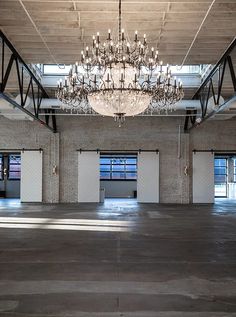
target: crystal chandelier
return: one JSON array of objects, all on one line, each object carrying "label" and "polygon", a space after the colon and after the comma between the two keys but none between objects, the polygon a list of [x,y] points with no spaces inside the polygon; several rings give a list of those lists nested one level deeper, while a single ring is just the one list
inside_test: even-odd
[{"label": "crystal chandelier", "polygon": [[106,116],[112,116],[121,124],[125,119],[125,117],[137,115],[147,110],[153,111],[172,110],[177,102],[182,99],[184,94],[181,82],[171,76],[170,66],[164,67],[162,61],[159,61],[158,51],[148,47],[146,35],[140,40],[136,31],[132,42],[122,29],[121,10],[121,0],[119,0],[119,10],[118,29],[117,36],[111,34],[111,30],[108,30],[107,39],[102,43],[99,32],[93,38],[91,48],[86,47],[85,51],[81,51],[81,59],[80,63],[76,62],[71,68],[68,77],[58,82],[57,97],[64,104],[63,108],[74,110],[81,113],[91,113],[94,111],[99,114]]}]

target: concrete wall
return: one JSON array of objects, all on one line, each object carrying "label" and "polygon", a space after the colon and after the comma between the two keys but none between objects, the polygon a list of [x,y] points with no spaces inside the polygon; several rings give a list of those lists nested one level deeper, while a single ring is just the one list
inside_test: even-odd
[{"label": "concrete wall", "polygon": [[161,117],[157,118],[144,117],[128,118],[120,129],[112,118],[94,117],[81,117],[77,116],[69,119],[62,117],[58,120],[58,124],[60,131],[60,193],[61,201],[77,202],[77,156],[76,149],[80,148],[84,149],[119,150],[126,150],[147,149],[151,150],[155,149],[159,149],[160,153],[160,201],[164,203],[167,202],[173,203],[175,202],[184,203],[188,202],[189,196],[184,174],[184,166],[188,161],[188,135],[182,135],[181,159],[178,159],[178,126],[183,123],[182,119],[165,118]]},{"label": "concrete wall", "polygon": [[15,150],[24,148],[27,149],[34,149],[43,148],[43,201],[48,202],[58,202],[59,198],[59,175],[53,175],[53,165],[59,166],[59,134],[54,134],[44,127],[37,122],[23,121],[17,121],[9,120],[5,118],[0,116],[0,147],[1,151],[11,149]]},{"label": "concrete wall", "polygon": [[[48,202],[77,202],[78,183],[77,178],[78,163],[77,148],[88,149],[114,150],[159,149],[160,153],[160,203],[188,203],[191,198],[191,162],[193,149],[216,149],[229,150],[236,149],[236,136],[235,121],[216,121],[208,122],[193,130],[188,134],[181,134],[180,151],[178,150],[179,134],[178,136],[179,125],[183,126],[183,118],[145,117],[128,118],[123,126],[119,128],[112,118],[94,117],[63,117],[57,117],[59,133],[54,134],[36,122],[30,122],[10,121],[0,116],[0,149],[37,148],[43,148],[44,152],[43,165],[43,201]],[[190,167],[190,176],[184,176],[184,166]],[[58,175],[53,175],[52,170],[54,165],[58,165]]]}]

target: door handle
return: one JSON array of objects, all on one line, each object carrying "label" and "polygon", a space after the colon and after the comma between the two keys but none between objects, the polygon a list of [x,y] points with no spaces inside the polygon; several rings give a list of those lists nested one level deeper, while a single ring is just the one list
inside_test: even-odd
[{"label": "door handle", "polygon": [[7,168],[4,168],[3,171],[4,176],[7,176]]}]

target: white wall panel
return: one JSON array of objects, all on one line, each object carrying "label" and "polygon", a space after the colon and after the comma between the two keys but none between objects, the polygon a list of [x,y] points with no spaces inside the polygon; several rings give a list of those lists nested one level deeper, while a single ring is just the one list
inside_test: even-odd
[{"label": "white wall panel", "polygon": [[89,152],[83,151],[78,153],[78,202],[99,202],[100,180],[100,164],[99,166],[100,160],[100,154],[96,152]]},{"label": "white wall panel", "polygon": [[214,154],[210,152],[194,152],[193,155],[193,203],[214,203]]},{"label": "white wall panel", "polygon": [[148,203],[159,203],[159,153],[153,152],[142,152],[138,154],[138,167],[137,190],[137,197],[139,202]]},{"label": "white wall panel", "polygon": [[43,151],[21,151],[21,188],[20,193],[21,191],[20,197],[22,202],[42,202],[42,159]]}]

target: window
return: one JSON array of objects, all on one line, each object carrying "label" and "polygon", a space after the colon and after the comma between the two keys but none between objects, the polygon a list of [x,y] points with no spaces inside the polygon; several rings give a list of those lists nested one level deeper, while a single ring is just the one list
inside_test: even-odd
[{"label": "window", "polygon": [[216,158],[215,161],[215,183],[226,183],[227,181],[227,159],[223,158]]},{"label": "window", "polygon": [[70,65],[59,65],[59,66],[55,64],[44,64],[43,67],[43,75],[68,75],[71,67]]},{"label": "window", "polygon": [[3,178],[3,157],[4,156],[0,155],[0,180],[4,179]]},{"label": "window", "polygon": [[236,158],[233,158],[234,172],[234,182],[236,182]]},{"label": "window", "polygon": [[20,155],[14,155],[10,154],[8,160],[8,179],[11,180],[19,180],[21,175],[21,159]]},{"label": "window", "polygon": [[137,178],[137,156],[133,155],[118,155],[112,154],[114,155],[101,155],[100,160],[100,179],[103,180],[136,180]]},{"label": "window", "polygon": [[215,184],[215,196],[218,197],[227,197],[227,179],[228,175],[227,166],[227,159],[225,158],[215,158],[214,163]]}]

